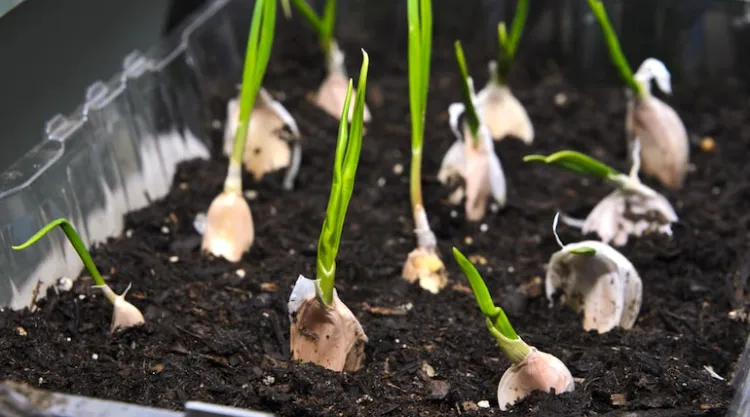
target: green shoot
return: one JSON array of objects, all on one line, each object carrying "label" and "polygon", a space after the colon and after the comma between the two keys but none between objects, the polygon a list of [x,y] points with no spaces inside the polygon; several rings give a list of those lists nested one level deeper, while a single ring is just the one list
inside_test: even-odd
[{"label": "green shoot", "polygon": [[242,189],[241,168],[248,129],[253,107],[264,77],[269,59],[273,41],[276,17],[276,0],[256,0],[248,41],[245,59],[240,97],[239,120],[235,134],[234,144],[230,162],[229,174],[225,183],[225,191],[240,193]]},{"label": "green shoot", "polygon": [[485,317],[487,326],[490,332],[495,338],[498,344],[501,349],[511,362],[515,364],[520,362],[530,353],[530,348],[518,335],[509,321],[506,314],[502,308],[495,305],[484,281],[475,267],[458,249],[454,247],[453,253],[457,263],[468,279],[480,310]]},{"label": "green shoot", "polygon": [[587,0],[591,9],[602,29],[603,34],[607,43],[611,59],[613,63],[619,71],[622,78],[629,87],[637,96],[642,97],[646,92],[645,87],[635,79],[633,72],[623,53],[615,32],[608,18],[605,7],[600,0]]},{"label": "green shoot", "polygon": [[637,175],[640,162],[637,158],[629,175],[622,173],[598,160],[585,154],[574,151],[567,150],[557,152],[548,156],[540,155],[528,155],[523,158],[524,162],[540,162],[564,168],[579,174],[592,175],[602,180],[611,182],[617,187],[623,190],[634,192],[649,197],[656,195],[655,191],[649,187],[641,183]]},{"label": "green shoot", "polygon": [[498,83],[505,84],[510,68],[515,57],[520,40],[527,18],[529,0],[520,0],[517,4],[515,14],[511,26],[511,32],[509,38],[506,30],[506,26],[504,22],[498,23],[498,31],[499,51],[497,59],[497,70],[496,75]]},{"label": "green shoot", "polygon": [[479,120],[477,111],[474,105],[473,99],[474,93],[469,81],[469,75],[464,53],[460,41],[456,40],[455,43],[455,52],[461,80],[462,92],[465,109],[466,122],[468,123],[474,144],[475,147],[478,146],[478,140]]},{"label": "green shoot", "polygon": [[[331,51],[331,43],[333,39],[333,34],[335,27],[336,0],[326,0],[322,17],[318,15],[306,0],[292,0],[294,7],[299,11],[316,33],[317,33],[322,51],[328,57]],[[288,0],[281,0],[287,2],[288,5]]]},{"label": "green shoot", "polygon": [[37,242],[51,230],[58,226],[60,227],[78,254],[85,267],[91,276],[95,284],[102,287],[106,286],[104,279],[95,265],[91,256],[82,240],[72,225],[65,218],[59,218],[46,225],[24,243],[11,247],[15,250],[22,250],[27,248]]},{"label": "green shoot", "polygon": [[595,176],[603,180],[607,180],[614,176],[622,174],[613,168],[589,156],[579,152],[566,150],[557,152],[548,156],[540,155],[528,155],[523,158],[524,162],[542,162],[548,164],[559,166],[580,174],[587,174]]},{"label": "green shoot", "polygon": [[408,12],[409,41],[408,45],[409,63],[409,91],[412,131],[411,141],[412,147],[412,155],[410,175],[410,192],[412,207],[422,206],[421,170],[425,120],[429,82],[432,34],[432,9],[431,0],[408,0],[407,6]]},{"label": "green shoot", "polygon": [[333,300],[333,290],[335,282],[336,258],[339,248],[344,222],[354,186],[355,177],[362,145],[363,127],[363,114],[365,103],[366,84],[369,65],[369,55],[363,50],[363,60],[361,68],[350,131],[347,126],[347,118],[352,91],[353,83],[350,78],[339,128],[334,164],[333,179],[326,215],[319,240],[317,258],[317,297],[325,306],[330,306]]},{"label": "green shoot", "polygon": [[573,254],[586,255],[592,255],[596,254],[596,250],[594,248],[588,247],[579,247],[581,248],[577,248],[569,250],[569,253]]}]

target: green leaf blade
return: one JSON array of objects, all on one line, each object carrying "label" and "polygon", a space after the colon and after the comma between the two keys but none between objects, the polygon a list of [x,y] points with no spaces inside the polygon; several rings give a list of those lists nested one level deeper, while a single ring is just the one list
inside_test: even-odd
[{"label": "green leaf blade", "polygon": [[528,155],[523,158],[524,162],[540,162],[561,167],[580,174],[586,174],[595,176],[603,180],[608,180],[615,176],[620,174],[620,172],[588,155],[574,151],[567,150],[557,152],[548,156],[540,155]]},{"label": "green leaf blade", "polygon": [[18,245],[12,246],[12,250],[23,250],[29,247],[38,241],[54,228],[59,226],[62,230],[71,244],[73,246],[96,285],[101,286],[105,286],[106,284],[81,238],[75,229],[69,221],[63,218],[59,218],[47,224],[25,242]]},{"label": "green leaf blade", "polygon": [[478,140],[479,120],[477,110],[474,105],[472,90],[469,84],[469,74],[463,49],[459,40],[457,40],[454,45],[456,58],[459,72],[462,90],[462,94],[465,107],[465,113],[466,121],[469,126],[473,142],[476,147],[478,144]]}]

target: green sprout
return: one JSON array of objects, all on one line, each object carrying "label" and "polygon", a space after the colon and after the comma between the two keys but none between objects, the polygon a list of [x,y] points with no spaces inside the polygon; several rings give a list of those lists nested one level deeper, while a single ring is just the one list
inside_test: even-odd
[{"label": "green sprout", "polygon": [[407,4],[408,11],[409,41],[408,45],[409,61],[409,91],[412,131],[411,141],[412,147],[412,156],[410,174],[410,195],[413,208],[423,205],[421,182],[421,171],[425,121],[427,103],[430,67],[432,34],[432,9],[431,0],[409,0]]},{"label": "green sprout", "polygon": [[646,92],[644,86],[635,79],[633,72],[621,49],[621,47],[616,34],[607,15],[605,7],[600,0],[587,0],[592,11],[600,25],[608,47],[611,59],[613,63],[619,71],[621,77],[629,87],[637,96],[642,97]]},{"label": "green sprout", "polygon": [[524,360],[530,351],[530,346],[523,341],[518,335],[509,321],[506,314],[502,308],[495,305],[484,281],[475,267],[458,249],[454,247],[453,253],[457,263],[468,279],[480,310],[485,317],[485,321],[489,331],[497,341],[498,345],[505,355],[514,365]]},{"label": "green sprout", "polygon": [[239,121],[236,129],[233,149],[230,161],[229,174],[225,183],[225,191],[241,193],[242,188],[241,167],[249,124],[256,98],[261,87],[269,59],[274,36],[276,16],[276,0],[257,0],[255,4],[245,58],[240,97]]},{"label": "green sprout", "polygon": [[552,154],[548,156],[540,155],[528,155],[523,158],[524,162],[540,162],[564,168],[579,174],[590,175],[597,177],[602,180],[614,183],[616,187],[629,191],[636,192],[646,196],[651,196],[655,195],[655,191],[641,183],[638,177],[638,170],[641,162],[636,158],[635,162],[629,174],[622,173],[615,169],[592,157],[576,151],[568,150],[564,150]]},{"label": "green sprout", "polygon": [[351,129],[348,129],[347,115],[351,98],[353,83],[350,78],[340,121],[334,164],[333,180],[326,215],[318,243],[317,262],[317,285],[316,291],[318,299],[326,306],[330,306],[333,300],[333,291],[335,282],[336,258],[339,248],[345,218],[353,190],[360,153],[362,145],[366,83],[369,65],[369,55],[362,49],[363,59],[357,88],[359,92],[356,96],[355,101]]},{"label": "green sprout", "polygon": [[91,256],[82,240],[74,228],[69,221],[63,218],[59,218],[51,222],[42,228],[25,242],[19,245],[11,246],[15,250],[24,250],[38,241],[54,228],[59,226],[60,227],[79,256],[94,282],[96,287],[100,288],[106,297],[114,307],[111,330],[114,331],[120,328],[124,328],[136,326],[144,323],[144,319],[142,313],[133,305],[125,300],[124,298],[130,287],[120,295],[115,294],[113,290],[107,285],[99,271],[95,265]]},{"label": "green sprout", "polygon": [[[306,0],[291,0],[294,6],[302,15],[318,36],[321,48],[327,58],[331,52],[331,45],[333,38],[333,34],[335,26],[336,10],[336,0],[326,0],[322,16],[319,16],[312,7]],[[282,0],[283,7],[288,17],[291,12],[289,9],[289,0]]]},{"label": "green sprout", "polygon": [[514,17],[511,26],[510,38],[507,32],[505,22],[498,23],[498,32],[499,50],[497,60],[497,68],[496,72],[497,82],[504,85],[514,59],[527,18],[529,0],[520,0],[517,4]]},{"label": "green sprout", "polygon": [[472,82],[471,83],[463,49],[459,40],[455,41],[455,52],[461,80],[462,92],[465,109],[466,120],[469,126],[472,136],[475,148],[479,143],[478,133],[479,127],[479,119],[477,111],[474,105],[474,94]]}]

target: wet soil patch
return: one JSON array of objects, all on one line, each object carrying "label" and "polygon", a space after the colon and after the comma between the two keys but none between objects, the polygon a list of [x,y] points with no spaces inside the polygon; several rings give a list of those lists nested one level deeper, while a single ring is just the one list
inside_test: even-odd
[{"label": "wet soil patch", "polygon": [[[311,33],[288,26],[279,42],[303,47],[282,49],[271,63],[266,84],[295,116],[304,137],[304,159],[294,192],[281,191],[281,174],[268,176],[258,185],[247,178],[246,188],[258,191],[250,201],[256,226],[256,244],[238,265],[201,254],[193,220],[220,191],[227,166],[225,157],[180,164],[170,195],[127,217],[126,234],[94,249],[94,260],[118,293],[132,283],[129,299],[145,313],[148,325],[109,336],[110,307],[84,276],[69,293],[50,293],[36,310],[0,313],[0,376],[51,390],[176,409],[189,399],[270,411],[280,416],[395,416],[502,415],[495,400],[497,383],[508,364],[488,333],[466,281],[449,255],[453,245],[475,259],[497,302],[506,308],[517,330],[527,342],[564,360],[577,380],[575,392],[558,396],[536,394],[511,410],[518,416],[617,415],[627,409],[645,416],[724,415],[734,392],[727,382],[710,376],[706,366],[728,381],[747,335],[746,325],[728,318],[730,310],[743,306],[746,251],[750,219],[749,113],[745,88],[729,82],[717,89],[677,89],[670,100],[695,138],[691,146],[692,170],[682,191],[666,193],[681,218],[672,240],[647,236],[621,249],[641,274],[644,287],[643,309],[634,329],[599,335],[582,331],[580,316],[563,307],[549,307],[536,281],[556,246],[550,227],[556,209],[582,217],[609,191],[608,186],[548,167],[522,164],[524,154],[552,152],[564,148],[586,151],[623,170],[627,169],[624,130],[625,104],[621,88],[577,88],[535,66],[515,68],[515,93],[528,109],[538,135],[530,147],[510,138],[496,144],[509,184],[509,205],[477,224],[465,222],[462,208],[445,206],[445,193],[434,178],[443,154],[453,142],[445,110],[459,95],[450,39],[436,38],[426,133],[424,184],[426,206],[453,284],[438,296],[426,293],[400,279],[401,265],[414,246],[408,194],[409,130],[406,65],[370,38],[359,44],[343,42],[351,75],[358,72],[360,46],[369,48],[372,65],[368,96],[374,120],[367,132],[338,262],[337,289],[369,335],[363,370],[340,375],[312,365],[289,361],[287,301],[298,274],[314,277],[316,245],[328,197],[337,124],[307,100],[324,76]],[[484,55],[467,42],[463,43],[479,86],[486,81]],[[575,231],[561,227],[561,238],[567,242],[584,239]],[[707,153],[699,145],[699,138],[711,136],[717,146]],[[490,409],[477,406],[487,399]]]}]

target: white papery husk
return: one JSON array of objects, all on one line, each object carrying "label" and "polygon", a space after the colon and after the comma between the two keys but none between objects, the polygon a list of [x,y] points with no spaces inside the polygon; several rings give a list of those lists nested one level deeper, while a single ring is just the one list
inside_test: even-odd
[{"label": "white papery husk", "polygon": [[202,249],[218,257],[223,257],[231,262],[238,262],[246,251],[252,246],[254,239],[254,224],[250,208],[247,202],[239,192],[224,191],[212,201],[206,216],[205,230],[203,234]]},{"label": "white papery husk", "polygon": [[678,189],[682,186],[688,168],[689,156],[689,140],[686,128],[679,116],[672,107],[651,94],[650,81],[655,80],[658,87],[666,93],[671,94],[671,84],[669,72],[661,61],[648,57],[639,68],[635,75],[636,80],[644,86],[645,95],[641,97],[635,96],[629,91],[630,95],[626,115],[626,134],[631,148],[636,138],[641,144],[641,152],[642,170],[647,174],[655,177],[667,187],[671,189]]},{"label": "white papery husk", "polygon": [[443,158],[437,180],[454,190],[449,199],[450,204],[458,205],[465,198],[466,218],[471,221],[481,220],[486,212],[487,205],[490,195],[502,208],[507,203],[507,185],[501,163],[494,149],[492,138],[487,127],[482,121],[481,116],[478,132],[479,142],[478,146],[474,147],[468,125],[464,122],[461,127],[463,132],[458,130],[459,118],[464,110],[463,103],[454,103],[449,107],[450,125],[457,139]]},{"label": "white papery husk", "polygon": [[[345,102],[349,81],[344,65],[345,56],[338,46],[337,41],[331,41],[331,52],[329,58],[327,75],[314,97],[314,102],[317,106],[336,119],[340,121]],[[350,102],[348,120],[350,123],[353,117],[354,107],[357,92],[353,87]],[[363,122],[368,123],[371,119],[371,115],[366,102],[363,111]]]},{"label": "white papery husk", "polygon": [[[563,301],[576,312],[583,312],[583,327],[585,331],[594,330],[600,333],[608,332],[617,326],[627,329],[632,328],[638,316],[642,302],[642,282],[632,263],[614,248],[600,241],[585,241],[566,245],[551,257],[546,275],[545,286],[546,295],[551,304],[553,295],[560,289],[563,294]],[[596,250],[594,254],[573,253],[576,249],[589,248]]]},{"label": "white papery husk", "polygon": [[483,89],[477,94],[478,108],[494,140],[500,140],[509,135],[520,139],[528,145],[532,143],[534,138],[534,129],[525,107],[521,103],[514,95],[508,86],[497,81],[495,76],[496,70],[496,61],[491,61],[489,65],[490,79]]},{"label": "white papery husk", "polygon": [[[243,157],[243,162],[246,170],[258,181],[267,173],[287,168],[287,174],[284,181],[284,187],[290,190],[293,186],[293,182],[299,169],[301,158],[300,133],[296,122],[283,105],[272,97],[265,89],[261,88],[256,99],[250,119]],[[239,98],[228,101],[227,108],[227,119],[224,132],[224,152],[228,157],[232,153],[237,126],[239,122]],[[285,134],[284,128],[288,128],[291,134]]]},{"label": "white papery husk", "polygon": [[624,246],[627,242],[630,235],[638,237],[652,233],[659,233],[672,236],[671,224],[678,221],[678,217],[673,207],[665,197],[654,191],[652,195],[648,195],[623,189],[617,189],[599,202],[589,214],[583,223],[581,229],[584,234],[595,232],[603,242],[618,246]]},{"label": "white papery husk", "polygon": [[556,395],[566,392],[574,392],[575,384],[572,374],[564,363],[554,356],[531,347],[530,351],[524,360],[508,368],[503,375],[498,385],[497,398],[500,409],[506,411],[512,405],[536,391],[550,392],[554,389]]},{"label": "white papery husk", "polygon": [[288,305],[288,309],[290,316],[290,342],[292,359],[314,363],[334,371],[355,371],[359,369],[364,359],[364,346],[368,339],[359,322],[348,307],[339,298],[336,290],[333,291],[333,301],[331,306],[325,306],[316,297],[316,281],[308,279],[300,275],[297,280],[291,294]]}]

